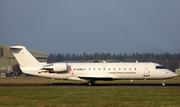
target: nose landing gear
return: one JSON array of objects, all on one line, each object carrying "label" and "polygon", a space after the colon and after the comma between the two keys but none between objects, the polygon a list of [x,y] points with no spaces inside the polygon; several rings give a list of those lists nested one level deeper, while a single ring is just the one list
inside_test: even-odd
[{"label": "nose landing gear", "polygon": [[162,85],[165,86],[165,78],[162,82]]}]

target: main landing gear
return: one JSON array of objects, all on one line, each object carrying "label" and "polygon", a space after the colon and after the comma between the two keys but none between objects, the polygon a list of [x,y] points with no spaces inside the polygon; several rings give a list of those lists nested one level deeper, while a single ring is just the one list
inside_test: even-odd
[{"label": "main landing gear", "polygon": [[94,85],[95,83],[95,81],[89,81],[88,84],[90,86]]}]

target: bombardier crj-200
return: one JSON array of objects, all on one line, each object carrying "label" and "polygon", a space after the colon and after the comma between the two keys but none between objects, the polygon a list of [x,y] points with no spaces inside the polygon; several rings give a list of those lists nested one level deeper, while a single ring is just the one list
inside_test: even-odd
[{"label": "bombardier crj-200", "polygon": [[137,62],[125,63],[106,63],[104,60],[104,63],[67,63],[63,62],[59,63],[48,63],[50,64],[40,62],[23,46],[10,46],[9,48],[12,52],[16,59],[20,65],[20,69],[21,69],[23,73],[38,76],[56,79],[78,80],[87,81],[88,81],[88,85],[92,85],[96,82],[94,81],[103,80],[132,80],[142,80],[140,79],[146,80],[150,79],[154,80],[161,79],[163,80],[162,85],[165,85],[165,79],[167,79],[172,78],[177,76],[175,73],[167,69],[161,65],[156,63],[148,62],[139,63],[136,61]]}]

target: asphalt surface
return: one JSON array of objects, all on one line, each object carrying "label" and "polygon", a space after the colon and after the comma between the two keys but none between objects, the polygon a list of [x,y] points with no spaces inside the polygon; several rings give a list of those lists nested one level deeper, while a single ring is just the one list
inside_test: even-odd
[{"label": "asphalt surface", "polygon": [[88,84],[75,84],[65,83],[63,84],[2,84],[1,83],[0,88],[5,87],[13,88],[14,87],[21,87],[25,88],[32,87],[40,87],[55,88],[180,88],[180,84],[167,84],[164,86],[163,86],[160,84],[95,84],[92,86],[88,86]]}]

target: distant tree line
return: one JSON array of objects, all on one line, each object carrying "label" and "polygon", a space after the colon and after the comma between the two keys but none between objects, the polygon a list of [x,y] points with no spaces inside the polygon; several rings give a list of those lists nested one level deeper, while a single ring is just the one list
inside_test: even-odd
[{"label": "distant tree line", "polygon": [[61,53],[55,53],[48,55],[48,63],[56,62],[71,61],[78,61],[95,60],[117,60],[123,62],[134,62],[136,60],[140,62],[154,62],[162,64],[164,66],[169,69],[173,71],[179,67],[180,55],[180,53],[176,54],[178,53],[173,54],[167,53],[162,54],[146,53],[138,53],[127,54],[129,53],[120,54],[102,53],[100,53],[88,54],[84,52],[83,54],[75,54],[65,53],[67,54]]}]

